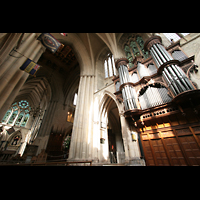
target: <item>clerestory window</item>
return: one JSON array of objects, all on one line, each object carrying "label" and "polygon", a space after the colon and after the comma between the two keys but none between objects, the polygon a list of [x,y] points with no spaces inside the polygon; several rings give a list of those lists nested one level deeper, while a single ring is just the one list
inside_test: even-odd
[{"label": "clerestory window", "polygon": [[116,70],[115,66],[114,59],[113,55],[110,53],[108,53],[106,58],[104,62],[104,68],[105,74],[105,78],[111,77],[115,75],[116,75]]},{"label": "clerestory window", "polygon": [[76,92],[74,95],[73,105],[76,106],[77,102],[77,98],[78,94]]}]

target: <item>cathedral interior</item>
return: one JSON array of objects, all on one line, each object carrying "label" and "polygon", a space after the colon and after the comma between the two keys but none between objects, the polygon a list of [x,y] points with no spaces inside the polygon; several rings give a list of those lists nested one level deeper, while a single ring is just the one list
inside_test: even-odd
[{"label": "cathedral interior", "polygon": [[200,73],[198,69],[200,62],[200,33],[0,33],[0,165],[40,165],[121,166],[200,166]]}]

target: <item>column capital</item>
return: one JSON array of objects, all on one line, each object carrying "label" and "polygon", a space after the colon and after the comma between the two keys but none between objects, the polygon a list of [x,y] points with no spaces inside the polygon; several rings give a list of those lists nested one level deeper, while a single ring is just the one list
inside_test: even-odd
[{"label": "column capital", "polygon": [[118,69],[120,65],[127,65],[129,62],[127,58],[119,58],[119,59],[115,61],[115,65],[117,69]]},{"label": "column capital", "polygon": [[162,44],[162,40],[161,37],[156,35],[157,36],[153,36],[148,39],[147,40],[144,45],[144,49],[145,51],[149,51],[152,45],[154,44],[158,44],[158,43]]}]

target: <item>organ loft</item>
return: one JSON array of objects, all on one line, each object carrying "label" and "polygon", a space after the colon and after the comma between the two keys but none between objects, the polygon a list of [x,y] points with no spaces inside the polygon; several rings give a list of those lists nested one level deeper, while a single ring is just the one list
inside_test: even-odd
[{"label": "organ loft", "polygon": [[200,33],[194,33],[0,33],[0,165],[25,165],[29,166],[42,165],[51,165],[110,166],[200,166],[200,73],[198,69],[200,62]]}]

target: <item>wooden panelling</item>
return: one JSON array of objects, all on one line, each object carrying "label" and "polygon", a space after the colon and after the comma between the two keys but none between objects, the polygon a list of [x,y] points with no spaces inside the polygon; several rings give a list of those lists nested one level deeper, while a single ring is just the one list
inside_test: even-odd
[{"label": "wooden panelling", "polygon": [[144,148],[145,154],[145,158],[147,158],[147,160],[146,161],[148,166],[155,166],[156,165],[154,160],[152,150],[150,145],[150,141],[148,139],[147,141],[143,141]]},{"label": "wooden panelling", "polygon": [[158,166],[168,166],[170,165],[168,159],[164,148],[162,143],[161,139],[157,139],[159,140],[154,140],[150,141],[152,142],[152,145],[153,147],[156,160],[157,160]]},{"label": "wooden panelling", "polygon": [[[161,127],[158,123],[156,130],[154,124],[152,124],[151,128],[145,129],[141,135],[145,158],[147,165],[150,166],[156,165],[157,166],[188,166],[186,165],[195,166],[200,166],[200,126],[197,124],[193,124],[189,126],[185,125],[181,128],[180,124],[180,120],[175,122],[175,115],[173,119],[171,116],[170,120],[173,124],[173,125],[177,124],[179,126],[169,126],[165,128]],[[190,120],[194,122],[196,120]],[[184,122],[184,120],[181,121]]]},{"label": "wooden panelling", "polygon": [[195,166],[195,165],[199,166],[200,164],[200,151],[198,146],[193,136],[185,136],[183,137],[179,137],[179,139],[189,160],[190,164],[190,165]]},{"label": "wooden panelling", "polygon": [[187,164],[183,155],[176,139],[177,138],[165,138],[164,141],[166,145],[167,149],[167,150],[169,153],[169,155],[171,159],[172,163],[171,165],[174,166],[186,166]]}]

